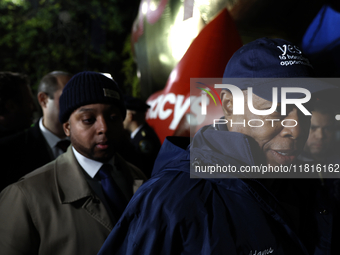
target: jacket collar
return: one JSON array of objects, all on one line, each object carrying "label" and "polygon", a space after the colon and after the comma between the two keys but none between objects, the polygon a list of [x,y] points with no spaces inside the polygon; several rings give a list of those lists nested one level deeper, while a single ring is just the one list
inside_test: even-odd
[{"label": "jacket collar", "polygon": [[81,167],[77,161],[70,146],[67,151],[55,160],[54,166],[56,185],[59,197],[60,203],[71,203],[86,197],[93,196],[92,192],[84,176],[84,173]]},{"label": "jacket collar", "polygon": [[197,132],[193,139],[191,146],[191,150],[196,149],[203,151],[208,155],[214,155],[222,159],[227,155],[247,165],[255,165],[263,163],[264,158],[260,153],[259,147],[256,141],[252,138],[241,133],[235,132],[231,132],[226,129],[222,129],[214,128],[210,125],[202,128]]},{"label": "jacket collar", "polygon": [[171,163],[176,163],[178,158],[184,157],[183,156],[183,154],[186,155],[187,159],[189,159],[190,153],[186,149],[190,142],[190,138],[186,137],[166,137],[162,145],[154,164],[152,175],[155,175],[166,167],[171,167]]}]

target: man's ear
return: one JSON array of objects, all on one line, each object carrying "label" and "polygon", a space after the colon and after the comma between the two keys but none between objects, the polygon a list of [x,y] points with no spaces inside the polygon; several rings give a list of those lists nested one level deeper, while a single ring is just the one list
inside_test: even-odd
[{"label": "man's ear", "polygon": [[67,122],[63,123],[63,128],[65,135],[69,137],[70,135],[70,124],[68,120]]},{"label": "man's ear", "polygon": [[220,94],[221,102],[222,100],[222,109],[226,120],[232,119],[231,118],[233,114],[233,98],[232,94],[228,91],[226,90],[222,90]]},{"label": "man's ear", "polygon": [[37,96],[38,101],[41,107],[44,108],[46,107],[48,99],[48,95],[47,94],[43,92],[39,92]]},{"label": "man's ear", "polygon": [[130,115],[131,121],[135,121],[137,118],[137,112],[133,110],[130,110]]}]

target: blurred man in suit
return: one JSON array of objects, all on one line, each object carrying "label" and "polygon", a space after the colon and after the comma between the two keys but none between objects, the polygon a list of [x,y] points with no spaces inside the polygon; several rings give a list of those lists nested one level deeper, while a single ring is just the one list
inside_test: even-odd
[{"label": "blurred man in suit", "polygon": [[0,157],[2,162],[4,162],[6,175],[3,179],[0,186],[0,191],[8,185],[16,181],[22,176],[47,163],[53,160],[66,151],[66,149],[70,143],[65,134],[62,125],[59,121],[58,117],[59,113],[59,98],[65,85],[70,79],[72,75],[68,73],[60,71],[54,71],[44,76],[41,80],[39,85],[37,98],[42,110],[43,115],[33,126],[26,130],[4,138],[0,140]]},{"label": "blurred man in suit", "polygon": [[132,162],[142,170],[147,177],[150,177],[156,157],[157,157],[161,144],[159,139],[157,135],[153,129],[147,123],[145,118],[146,112],[150,106],[146,104],[143,100],[127,95],[123,98],[127,109],[126,117],[123,123],[125,128],[130,134],[130,140],[134,147],[135,152],[134,157],[139,158],[139,161]]}]

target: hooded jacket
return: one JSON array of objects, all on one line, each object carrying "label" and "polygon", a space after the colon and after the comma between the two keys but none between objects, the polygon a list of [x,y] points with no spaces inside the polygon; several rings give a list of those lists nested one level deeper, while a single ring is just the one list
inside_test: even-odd
[{"label": "hooded jacket", "polygon": [[219,163],[227,165],[231,164],[236,166],[256,164],[255,144],[251,139],[243,134],[219,130],[207,126],[198,131],[189,147],[185,146],[186,138],[168,137],[164,142],[154,166],[153,177],[142,186],[133,197],[119,221],[110,234],[100,251],[99,255],[110,254],[239,254],[253,255],[276,254],[331,254],[332,220],[331,210],[319,189],[317,180],[298,180],[289,182],[285,180],[259,180],[248,178],[193,178],[195,174],[190,175],[190,168],[197,164]]}]

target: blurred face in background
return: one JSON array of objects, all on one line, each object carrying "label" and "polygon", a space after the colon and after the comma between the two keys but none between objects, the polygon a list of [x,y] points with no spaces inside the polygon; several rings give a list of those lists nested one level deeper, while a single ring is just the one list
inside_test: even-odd
[{"label": "blurred face in background", "polygon": [[332,147],[335,135],[335,119],[332,114],[322,113],[315,110],[312,114],[310,131],[308,139],[305,145],[304,151],[308,153],[315,159],[321,160],[325,157],[331,147]]},{"label": "blurred face in background", "polygon": [[43,122],[44,126],[56,135],[61,138],[65,136],[62,125],[59,121],[59,99],[62,93],[63,89],[68,81],[70,80],[71,76],[57,76],[56,78],[58,82],[58,90],[57,90],[52,94],[54,95],[45,95],[43,99],[44,103],[42,104],[41,104],[43,112],[44,118]]}]

